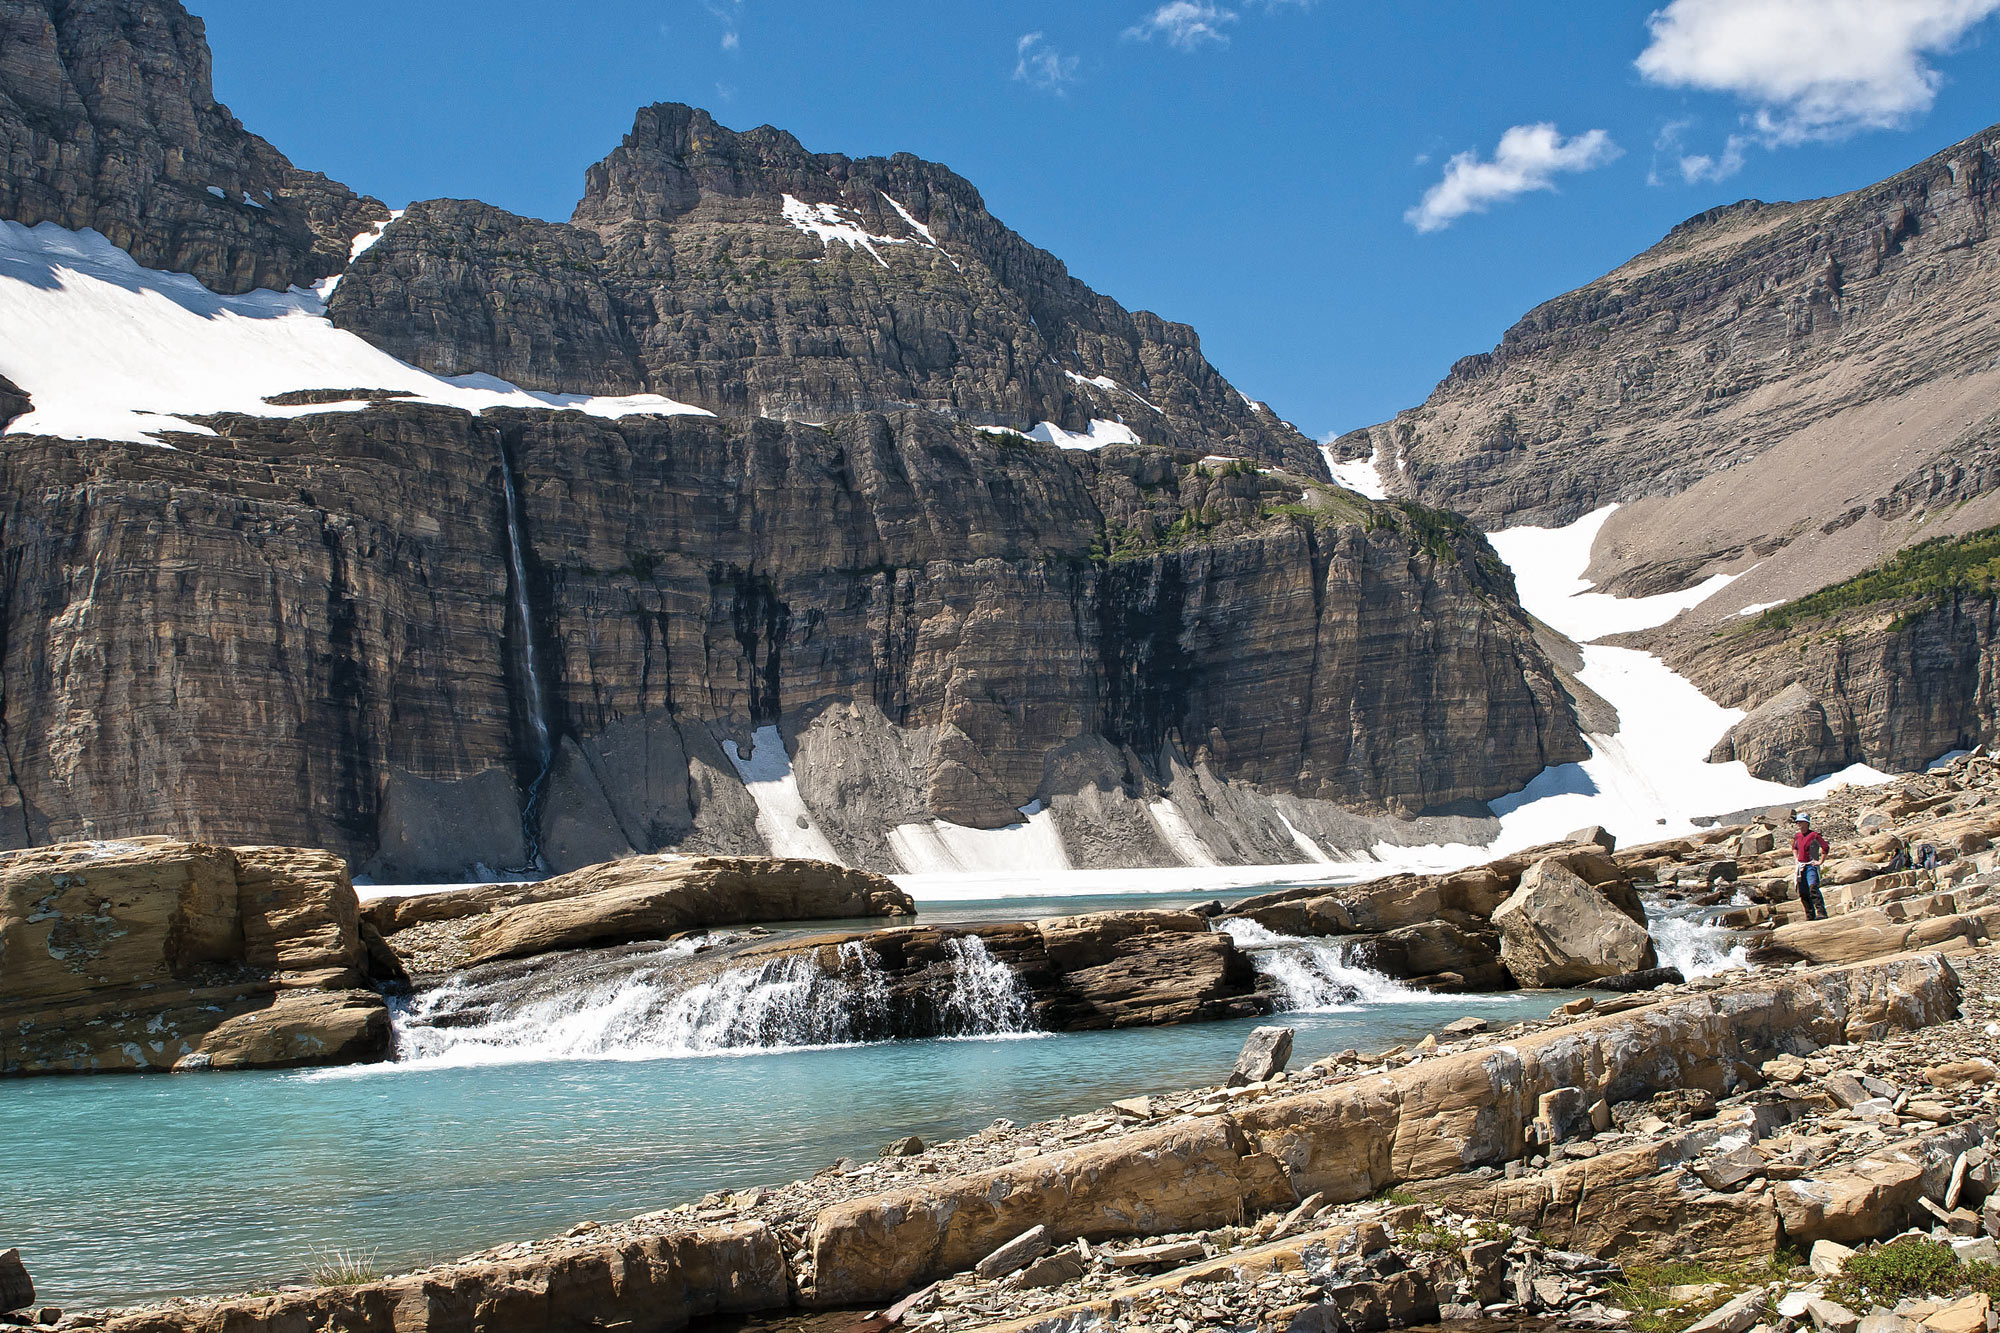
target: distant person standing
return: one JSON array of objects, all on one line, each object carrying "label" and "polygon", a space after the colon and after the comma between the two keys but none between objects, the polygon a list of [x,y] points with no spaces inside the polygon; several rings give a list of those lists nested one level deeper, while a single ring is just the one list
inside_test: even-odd
[{"label": "distant person standing", "polygon": [[1808,920],[1826,919],[1829,914],[1825,906],[1820,886],[1821,868],[1828,851],[1828,844],[1821,834],[1811,828],[1809,816],[1802,812],[1794,815],[1795,825],[1794,849],[1796,868],[1796,886]]}]

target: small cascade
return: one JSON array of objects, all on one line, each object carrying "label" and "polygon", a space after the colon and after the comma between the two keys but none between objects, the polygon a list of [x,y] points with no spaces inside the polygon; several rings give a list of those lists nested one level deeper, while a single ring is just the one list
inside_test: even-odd
[{"label": "small cascade", "polygon": [[691,961],[710,942],[693,940],[574,955],[530,969],[462,977],[401,1002],[395,1016],[398,1060],[453,1064],[582,1059],[637,1059],[780,1051],[841,1046],[914,1034],[968,1037],[1033,1032],[1030,999],[1009,967],[992,957],[981,938],[966,936],[948,941],[949,967],[922,991],[897,994],[874,953],[861,941],[741,966]]},{"label": "small cascade", "polygon": [[1013,970],[992,957],[982,937],[970,934],[952,938],[946,943],[951,962],[951,985],[940,1007],[942,1035],[955,1037],[1015,1034],[1033,1030],[1028,994]]},{"label": "small cascade", "polygon": [[513,466],[502,443],[500,457],[506,518],[511,605],[518,636],[515,652],[533,745],[536,775],[528,787],[523,813],[523,830],[530,868],[539,864],[540,800],[553,759],[553,744],[529,594],[525,546]]},{"label": "small cascade", "polygon": [[1283,1010],[1290,1012],[1331,1012],[1372,1004],[1438,1001],[1444,997],[1405,986],[1389,977],[1350,963],[1340,945],[1326,940],[1281,935],[1253,921],[1237,919],[1220,922],[1219,928],[1229,934],[1240,949],[1250,953],[1258,971],[1272,982]]},{"label": "small cascade", "polygon": [[1676,967],[1689,981],[1733,969],[1747,969],[1751,966],[1746,949],[1736,932],[1707,920],[1708,909],[1691,912],[1650,909],[1648,925],[1655,942],[1660,967]]}]

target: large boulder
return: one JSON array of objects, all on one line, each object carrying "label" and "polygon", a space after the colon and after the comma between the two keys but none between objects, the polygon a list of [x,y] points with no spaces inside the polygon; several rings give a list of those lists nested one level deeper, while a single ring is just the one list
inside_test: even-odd
[{"label": "large boulder", "polygon": [[1592,887],[1561,861],[1549,857],[1528,868],[1515,892],[1493,913],[1493,924],[1501,931],[1500,960],[1521,985],[1530,989],[1568,986],[1656,967],[1659,959],[1648,930],[1602,892]]},{"label": "large boulder", "polygon": [[1708,758],[1711,763],[1743,762],[1756,777],[1797,787],[1845,765],[1845,749],[1834,734],[1822,702],[1802,685],[1794,683],[1750,712],[1719,741]]},{"label": "large boulder", "polygon": [[231,848],[159,838],[67,844],[0,855],[0,1073],[129,1071],[211,1067],[276,1067],[382,1058],[391,1036],[385,1005],[362,980],[370,965],[360,929],[359,907],[344,861],[321,851],[276,847]]},{"label": "large boulder", "polygon": [[[434,897],[458,898],[476,916],[463,935],[465,966],[562,950],[664,938],[679,931],[771,921],[798,921],[915,914],[913,900],[884,876],[806,858],[652,856],[630,857],[576,871],[504,896],[485,889]],[[451,904],[426,904],[420,899],[371,904],[370,918],[389,933],[410,914],[434,920],[460,915]]]}]

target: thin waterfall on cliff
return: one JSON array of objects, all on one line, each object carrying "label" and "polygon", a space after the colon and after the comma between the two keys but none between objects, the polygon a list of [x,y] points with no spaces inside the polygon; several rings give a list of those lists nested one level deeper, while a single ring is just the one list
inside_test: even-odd
[{"label": "thin waterfall on cliff", "polygon": [[1031,1013],[1026,991],[1012,969],[992,957],[983,939],[976,935],[964,935],[949,940],[946,947],[951,960],[951,985],[941,1006],[942,1028],[947,1036],[973,1036],[1023,1033],[1032,1030]]},{"label": "thin waterfall on cliff", "polygon": [[1443,999],[1425,991],[1415,990],[1381,974],[1349,962],[1340,944],[1324,940],[1281,935],[1254,921],[1237,919],[1221,922],[1219,927],[1231,936],[1239,947],[1250,954],[1259,973],[1271,981],[1283,1010],[1290,1012],[1328,1012],[1366,1004],[1416,1002]]},{"label": "thin waterfall on cliff", "polygon": [[525,550],[512,464],[502,443],[500,458],[505,506],[512,610],[518,629],[517,660],[520,664],[527,716],[535,748],[536,774],[528,789],[523,815],[523,829],[530,867],[539,862],[539,802],[554,754],[530,602]]}]

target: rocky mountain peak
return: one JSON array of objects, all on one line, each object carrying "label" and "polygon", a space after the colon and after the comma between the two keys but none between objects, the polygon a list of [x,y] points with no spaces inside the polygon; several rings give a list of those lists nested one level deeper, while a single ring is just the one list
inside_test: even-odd
[{"label": "rocky mountain peak", "polygon": [[346,274],[330,310],[336,322],[412,363],[447,375],[485,369],[531,388],[593,393],[653,392],[722,413],[819,422],[846,413],[921,410],[1083,447],[1134,441],[1256,459],[1323,479],[1326,466],[1314,442],[1230,385],[1203,356],[1196,331],[1103,297],[991,215],[978,191],[956,172],[906,153],[858,159],[811,152],[781,129],[730,130],[696,107],[664,103],[641,109],[624,143],[588,172],[586,194],[566,227],[463,204],[417,205]]},{"label": "rocky mountain peak", "polygon": [[31,226],[43,222],[97,230],[148,267],[190,272],[219,293],[310,283],[343,267],[354,235],[387,216],[386,207],[316,173],[300,171],[267,142],[248,132],[213,96],[210,55],[202,22],[171,0],[0,0],[0,215]]}]

